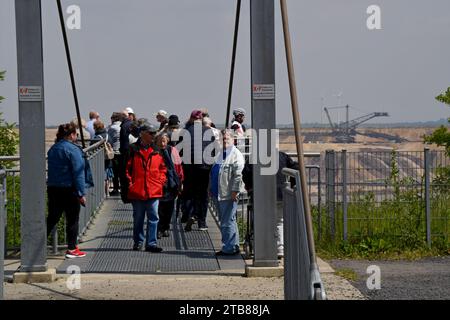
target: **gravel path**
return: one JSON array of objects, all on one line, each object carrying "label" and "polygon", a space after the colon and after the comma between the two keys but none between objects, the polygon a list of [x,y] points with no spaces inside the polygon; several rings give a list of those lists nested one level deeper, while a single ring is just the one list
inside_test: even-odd
[{"label": "gravel path", "polygon": [[[204,300],[284,300],[283,287],[284,283],[282,277],[272,278],[249,278],[237,276],[228,276],[182,275],[178,276],[168,275],[148,275],[144,276],[118,275],[82,275],[80,290],[69,290],[66,285],[66,279],[62,278],[51,284],[17,284],[5,283],[5,300],[62,300],[93,299],[108,300],[112,299],[135,300],[143,299],[148,300],[183,299]],[[331,273],[326,273],[321,276],[328,294],[328,299],[335,300],[363,299],[362,295],[349,284],[346,280]]]},{"label": "gravel path", "polygon": [[[352,269],[358,276],[356,281],[350,281],[366,298],[376,300],[400,299],[417,300],[433,299],[434,300],[446,300],[450,299],[450,256],[445,257],[430,258],[414,261],[398,261],[334,260],[330,261],[331,266],[337,271],[343,269]],[[375,265],[379,267],[381,276],[380,281],[382,287],[378,290],[368,290],[366,282],[370,274],[366,273],[367,269],[370,265]]]},{"label": "gravel path", "polygon": [[[41,284],[21,284],[5,283],[5,300],[16,300],[31,299],[35,300],[110,299],[136,300],[141,299],[150,300],[179,299],[208,300],[279,300],[284,299],[284,277],[262,278],[249,278],[237,275],[233,276],[213,274],[209,275],[202,274],[144,275],[114,274],[81,274],[80,290],[70,290],[67,286],[68,275],[59,274],[57,282]],[[334,270],[325,262],[319,259],[319,266],[321,270],[321,276],[329,300],[361,300],[365,297],[345,279],[334,274]],[[9,264],[10,270],[15,270],[15,264]],[[59,261],[50,259],[51,264],[55,264]]]}]

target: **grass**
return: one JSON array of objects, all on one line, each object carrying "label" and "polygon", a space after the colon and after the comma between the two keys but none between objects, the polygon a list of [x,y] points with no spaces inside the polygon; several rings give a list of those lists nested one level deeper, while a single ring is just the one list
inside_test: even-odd
[{"label": "grass", "polygon": [[353,281],[353,282],[357,281],[358,277],[357,273],[352,269],[348,268],[344,268],[340,269],[337,269],[335,272],[336,275],[342,277],[347,280],[349,281]]},{"label": "grass", "polygon": [[317,255],[326,260],[337,259],[367,260],[403,260],[412,261],[432,257],[436,257],[450,255],[450,251],[444,251],[439,249],[433,248],[403,249],[405,250],[390,250],[382,252],[376,252],[368,253],[363,250],[356,249],[350,252],[341,249],[335,246],[330,246],[326,247],[322,246],[317,246]]}]

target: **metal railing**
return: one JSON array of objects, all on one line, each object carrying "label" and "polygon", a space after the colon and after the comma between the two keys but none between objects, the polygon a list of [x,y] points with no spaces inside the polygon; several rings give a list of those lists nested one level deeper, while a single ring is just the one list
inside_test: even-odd
[{"label": "metal railing", "polygon": [[[308,237],[308,233],[313,231],[306,228],[306,219],[304,210],[299,171],[285,168],[282,172],[288,178],[283,191],[284,251],[284,292],[286,300],[326,300],[325,290],[321,280],[314,250],[314,243],[309,243],[309,239],[314,239],[314,236]],[[295,186],[291,187],[290,177],[295,179]]]},{"label": "metal railing", "polygon": [[[105,181],[104,158],[104,141],[102,140],[83,150],[87,160],[91,168],[94,183],[94,187],[90,189],[86,189],[86,207],[81,207],[79,219],[79,239],[84,235],[96,214],[99,210],[105,198],[105,190],[104,185]],[[4,170],[5,174],[0,181],[3,185],[3,193],[6,205],[6,212],[5,245],[6,249],[5,254],[9,251],[19,251],[21,243],[20,210],[20,169],[18,164],[17,168]],[[52,249],[55,254],[58,250],[58,247],[66,245],[65,231],[58,237],[57,228],[56,226],[52,235],[53,240]],[[0,163],[7,161],[20,163],[20,157],[0,157]],[[63,218],[61,224],[65,225],[65,219]],[[59,231],[64,231],[64,225]]]},{"label": "metal railing", "polygon": [[[389,240],[390,244],[414,246],[411,240],[423,243],[447,246],[450,241],[450,159],[443,150],[430,150],[426,148],[422,151],[363,151],[353,152],[328,150],[324,153],[305,153],[308,190],[313,218],[316,240],[323,240],[328,242],[349,241],[360,241],[366,239],[378,239]],[[251,239],[253,235],[252,224],[252,206],[247,194],[243,193],[238,208],[238,219],[241,242],[248,256],[253,255]],[[290,157],[296,158],[296,153],[288,153]],[[209,209],[214,213],[214,208]]]}]

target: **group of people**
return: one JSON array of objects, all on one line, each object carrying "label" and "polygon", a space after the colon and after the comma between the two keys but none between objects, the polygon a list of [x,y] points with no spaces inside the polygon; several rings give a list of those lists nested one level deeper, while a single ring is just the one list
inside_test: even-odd
[{"label": "group of people", "polygon": [[[215,126],[206,110],[193,110],[187,122],[181,127],[178,115],[170,115],[163,109],[154,114],[159,124],[159,128],[143,118],[138,119],[132,108],[126,108],[120,112],[114,112],[111,117],[111,123],[107,129],[98,112],[93,111],[89,113],[90,120],[86,123],[81,123],[83,135],[94,143],[103,140],[111,145],[114,152],[114,158],[105,160],[105,180],[113,180],[111,195],[120,195],[123,201],[133,205],[133,250],[143,250],[155,253],[163,251],[158,245],[158,238],[170,236],[170,225],[174,212],[182,212],[181,223],[185,223],[184,230],[189,233],[196,222],[200,231],[209,230],[206,221],[208,204],[210,197],[218,210],[222,240],[222,249],[216,255],[234,255],[239,253],[239,235],[236,218],[238,196],[243,187],[242,172],[245,165],[245,158],[235,145],[234,136],[244,134],[245,109],[235,109],[231,127],[220,131]],[[79,250],[77,243],[79,206],[86,204],[85,191],[89,185],[88,162],[84,159],[82,149],[76,142],[80,139],[77,132],[78,120],[59,126],[56,142],[48,152],[48,190],[49,212],[47,220],[47,231],[49,235],[65,211],[67,219],[67,228],[68,248],[66,258],[84,257],[85,253]],[[175,133],[181,129],[187,130],[191,140],[190,161],[183,162],[181,156],[186,150],[178,150],[177,145],[183,140]],[[221,144],[213,164],[206,162],[202,155],[210,142]],[[213,131],[209,142],[203,139],[207,130]],[[200,142],[200,149],[195,149]],[[145,233],[144,226],[147,217]]]}]

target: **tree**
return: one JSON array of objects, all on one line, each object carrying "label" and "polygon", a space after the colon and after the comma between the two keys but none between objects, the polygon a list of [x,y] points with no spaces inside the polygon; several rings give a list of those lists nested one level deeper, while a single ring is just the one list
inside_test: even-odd
[{"label": "tree", "polygon": [[[2,114],[0,111],[0,156],[12,156],[16,155],[18,145],[19,141],[19,135],[15,130],[16,124],[14,123],[10,124],[2,118]],[[0,71],[0,81],[3,81],[5,76],[6,71]],[[7,166],[9,165],[6,163],[0,163],[0,166],[4,165]],[[0,96],[0,104],[4,97]]]},{"label": "tree", "polygon": [[[439,146],[444,146],[446,150],[448,156],[450,156],[450,133],[446,127],[442,125],[442,126],[434,131],[430,136],[426,136],[425,138],[425,142],[428,143],[432,144],[433,143]],[[450,106],[450,86],[446,91],[446,92],[441,94],[435,98],[438,101]],[[448,121],[450,124],[450,119],[449,117]]]},{"label": "tree", "polygon": [[445,93],[440,95],[436,97],[436,101],[437,100],[450,106],[450,86]]},{"label": "tree", "polygon": [[[4,78],[6,71],[0,71],[0,81],[3,81],[4,79]],[[3,99],[4,101],[4,97],[0,96],[0,104]]]}]

